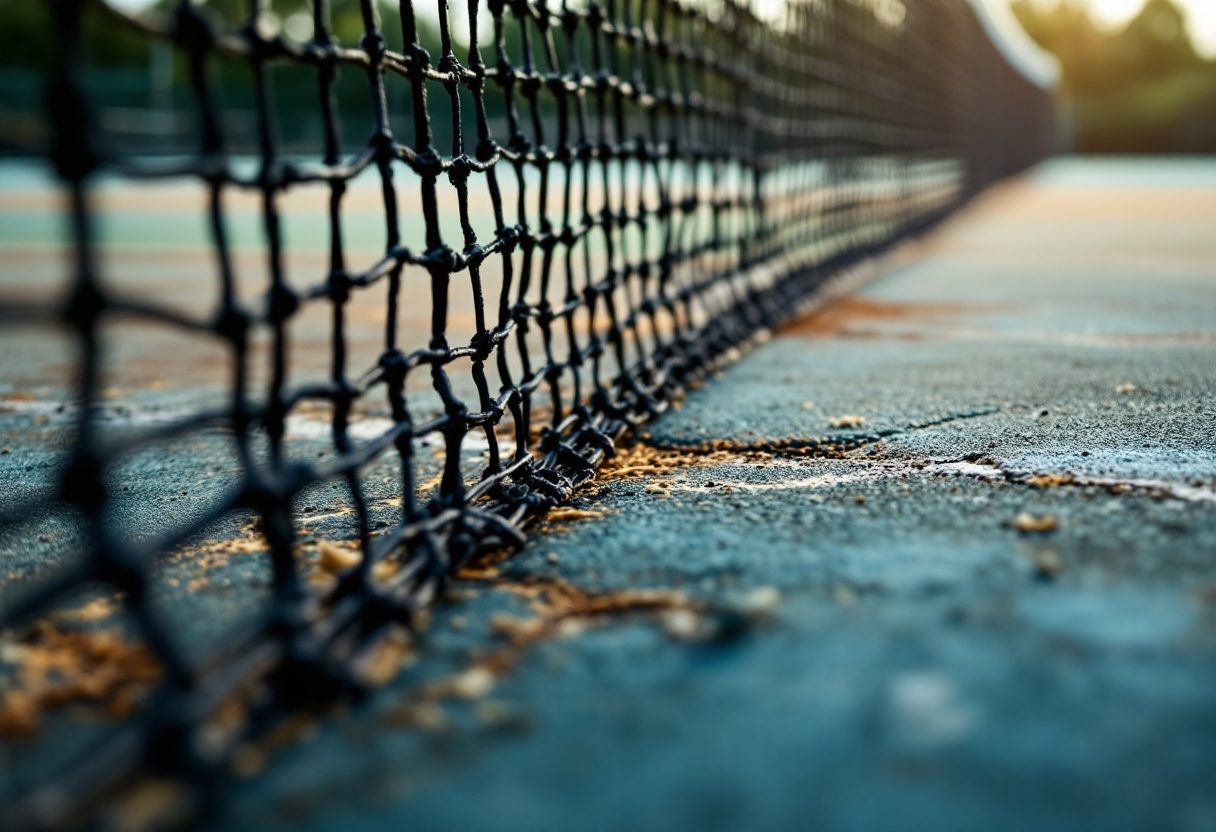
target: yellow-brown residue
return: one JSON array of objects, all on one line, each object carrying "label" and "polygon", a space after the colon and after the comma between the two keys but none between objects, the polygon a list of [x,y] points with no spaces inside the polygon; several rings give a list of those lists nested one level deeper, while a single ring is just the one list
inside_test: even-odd
[{"label": "yellow-brown residue", "polygon": [[162,671],[159,662],[145,645],[127,641],[117,629],[95,631],[65,630],[46,618],[33,625],[25,637],[2,645],[4,663],[16,666],[13,676],[0,697],[0,736],[26,736],[37,729],[45,712],[69,704],[86,703],[100,706],[111,719],[124,719],[159,681]]},{"label": "yellow-brown residue", "polygon": [[269,548],[261,534],[260,518],[242,524],[237,537],[208,541],[198,546],[182,547],[174,551],[168,558],[168,562],[185,564],[195,571],[196,579],[217,568],[226,565],[233,554],[253,554],[267,551]]},{"label": "yellow-brown residue", "polygon": [[745,450],[741,447],[725,441],[715,442],[701,446],[686,448],[667,448],[641,442],[628,446],[618,447],[616,455],[605,461],[597,473],[596,480],[630,479],[671,473],[682,468],[719,465],[736,458]]},{"label": "yellow-brown residue", "polygon": [[686,608],[694,606],[683,592],[661,589],[637,589],[597,592],[584,590],[560,579],[537,579],[532,581],[505,583],[497,587],[528,600],[530,609],[545,623],[552,624],[571,618],[580,618],[639,611],[661,611]]},{"label": "yellow-brown residue", "polygon": [[1027,482],[1032,486],[1041,488],[1058,487],[1056,486],[1074,484],[1076,480],[1072,474],[1047,473],[1045,474],[1038,474],[1031,476]]},{"label": "yellow-brown residue", "polygon": [[54,621],[94,622],[112,617],[119,612],[118,597],[98,597],[78,608],[61,609],[50,612],[47,617]]},{"label": "yellow-brown residue", "polygon": [[899,303],[880,301],[861,297],[845,296],[813,314],[797,320],[782,328],[778,335],[810,337],[828,337],[848,334],[856,330],[857,326],[879,322],[902,321],[965,314],[975,308],[959,304],[931,303]]},{"label": "yellow-brown residue", "polygon": [[[593,592],[581,589],[559,579],[531,578],[524,581],[494,581],[493,588],[525,598],[533,615],[528,617],[499,613],[490,618],[491,631],[508,642],[505,646],[485,652],[475,651],[473,663],[463,671],[434,680],[423,687],[415,698],[398,706],[387,718],[393,724],[430,731],[445,731],[452,725],[441,704],[445,699],[484,700],[493,690],[498,677],[508,672],[526,648],[540,641],[574,635],[588,628],[607,624],[614,616],[633,612],[659,614],[669,618],[678,614],[697,618],[702,607],[677,590],[651,589]],[[487,724],[500,726],[513,720],[515,716],[503,703],[482,700],[475,710],[478,719]],[[487,569],[482,564],[462,571],[461,576],[466,578],[474,568]],[[488,579],[498,578],[498,571],[490,566]]]},{"label": "yellow-brown residue", "polygon": [[[296,547],[297,557],[305,561],[303,568],[306,581],[312,584],[324,586],[333,583],[339,574],[360,566],[363,560],[363,553],[356,541],[331,541],[321,540],[313,544]],[[396,554],[391,554],[373,563],[370,576],[377,583],[388,581],[402,569],[402,562]]]},{"label": "yellow-brown residue", "polygon": [[506,638],[517,648],[545,638],[577,632],[610,616],[630,612],[669,612],[674,610],[699,608],[683,592],[663,589],[634,589],[615,591],[591,591],[582,589],[561,579],[532,576],[522,581],[499,580],[500,574],[493,565],[480,562],[461,571],[459,577],[493,581],[493,588],[526,599],[535,617],[523,618],[507,614],[496,614],[491,621],[491,629],[497,634]]},{"label": "yellow-brown residue", "polygon": [[594,510],[586,510],[571,508],[559,508],[550,509],[544,516],[544,519],[549,522],[560,522],[573,520],[592,519],[598,518],[603,516],[606,512]]},{"label": "yellow-brown residue", "polygon": [[779,456],[807,456],[841,458],[858,442],[846,440],[817,439],[807,436],[749,442],[724,439],[717,439],[695,445],[683,446],[666,446],[654,443],[644,434],[635,445],[619,448],[615,457],[606,461],[596,474],[599,481],[669,474],[686,467],[712,467],[733,462],[765,462]]}]

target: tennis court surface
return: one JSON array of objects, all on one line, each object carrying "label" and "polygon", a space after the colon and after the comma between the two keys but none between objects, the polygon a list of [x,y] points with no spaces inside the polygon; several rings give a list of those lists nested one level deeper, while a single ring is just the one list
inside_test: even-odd
[{"label": "tennis court surface", "polygon": [[[5,829],[443,829],[1216,830],[1216,397],[1216,163],[1206,159],[1050,158],[1050,84],[994,31],[980,4],[905,2],[791,4],[778,16],[732,4],[562,7],[489,4],[485,65],[475,42],[431,44],[404,3],[401,46],[369,10],[357,49],[332,40],[323,5],[304,39],[247,26],[200,30],[196,7],[140,17],[89,3],[177,54],[203,149],[149,157],[82,130],[70,102],[96,93],[75,50],[57,57],[49,124],[54,160],[0,164],[0,722],[0,824]],[[347,154],[338,136],[353,114],[320,106],[320,159],[265,129],[251,151],[230,135],[202,64],[231,60],[265,82],[277,65],[307,73],[325,100],[340,77],[367,77],[371,141]],[[64,2],[56,37],[71,45],[79,4]]]},{"label": "tennis court surface", "polygon": [[[989,194],[863,289],[790,326],[692,393],[535,530],[519,555],[467,569],[451,588],[404,673],[359,706],[307,714],[274,746],[250,750],[212,828],[396,828],[406,823],[434,829],[689,828],[966,828],[1209,829],[1214,818],[1216,641],[1216,492],[1212,422],[1216,305],[1214,164],[1077,160],[1056,160]],[[220,532],[192,556],[162,563],[181,636],[203,640],[239,617],[268,578],[256,546]],[[28,483],[56,456],[53,401],[29,381],[5,395],[5,482]],[[143,519],[189,511],[190,492],[218,475],[219,450],[200,441],[123,479],[147,496]],[[32,760],[62,755],[83,729],[79,715],[51,712],[39,737],[5,744],[8,786],[39,774]],[[49,524],[35,541],[5,539],[10,586],[47,568],[68,535]],[[134,381],[116,421],[181,395],[172,386]],[[341,539],[320,498],[305,513],[312,540]],[[78,604],[78,616],[105,620],[119,604]]]}]

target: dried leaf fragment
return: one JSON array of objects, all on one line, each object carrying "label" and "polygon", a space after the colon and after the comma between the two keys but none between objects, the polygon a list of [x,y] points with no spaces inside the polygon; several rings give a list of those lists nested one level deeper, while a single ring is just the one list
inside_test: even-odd
[{"label": "dried leaf fragment", "polygon": [[864,425],[866,421],[865,417],[857,415],[845,415],[836,417],[830,417],[828,421],[830,426],[834,428],[857,427]]},{"label": "dried leaf fragment", "polygon": [[363,560],[360,552],[336,545],[328,541],[320,541],[317,546],[319,555],[319,567],[324,571],[332,575],[355,567]]},{"label": "dried leaf fragment", "polygon": [[1030,533],[1038,533],[1054,531],[1058,528],[1059,524],[1058,518],[1054,515],[1045,515],[1037,516],[1027,512],[1021,512],[1014,520],[1012,524],[1014,528],[1021,532]]},{"label": "dried leaf fragment", "polygon": [[602,517],[604,512],[569,508],[553,508],[546,514],[544,519],[551,522],[557,522],[573,520],[592,519]]},{"label": "dried leaf fragment", "polygon": [[99,705],[113,718],[124,718],[160,679],[161,667],[153,653],[143,644],[126,642],[118,631],[61,631],[52,621],[44,619],[34,624],[29,635],[16,644],[5,644],[4,662],[15,665],[12,685],[0,698],[0,735],[19,736],[37,730],[42,712],[72,703],[85,702]]},{"label": "dried leaf fragment", "polygon": [[405,627],[397,625],[392,627],[375,643],[367,654],[356,664],[356,672],[360,681],[369,686],[380,687],[393,680],[402,669],[411,663],[415,658],[412,648],[414,639]]}]

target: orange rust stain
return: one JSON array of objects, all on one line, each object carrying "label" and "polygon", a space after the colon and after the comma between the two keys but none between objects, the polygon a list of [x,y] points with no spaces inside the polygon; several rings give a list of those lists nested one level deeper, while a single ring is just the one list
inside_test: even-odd
[{"label": "orange rust stain", "polygon": [[778,335],[801,337],[830,337],[847,335],[857,330],[858,325],[900,321],[929,321],[942,317],[963,315],[983,311],[972,305],[941,303],[900,303],[880,301],[862,297],[845,297],[806,317],[797,320],[779,330]]}]

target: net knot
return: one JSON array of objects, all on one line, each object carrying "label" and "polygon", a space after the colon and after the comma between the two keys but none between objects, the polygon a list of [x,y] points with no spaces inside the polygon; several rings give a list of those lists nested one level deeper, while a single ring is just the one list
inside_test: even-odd
[{"label": "net knot", "polygon": [[421,44],[415,43],[407,45],[404,50],[404,55],[407,65],[411,70],[415,69],[419,72],[424,74],[430,67],[430,56],[427,50]]},{"label": "net knot", "polygon": [[426,149],[418,153],[415,157],[413,167],[419,175],[437,177],[443,173],[443,159],[433,146],[428,146]]},{"label": "net knot", "polygon": [[378,363],[382,369],[382,376],[390,390],[400,390],[404,385],[409,368],[409,362],[407,356],[400,350],[395,349],[382,352]]},{"label": "net knot", "polygon": [[580,406],[578,410],[579,414],[586,422],[577,435],[577,441],[599,449],[603,452],[606,458],[616,457],[615,443],[611,436],[595,427],[590,422],[591,414],[585,406]]},{"label": "net knot", "polygon": [[[594,471],[594,465],[576,450],[573,445],[566,441],[561,432],[552,428],[546,428],[543,432],[539,447],[545,454],[555,454],[560,465],[567,469],[575,471],[575,478],[582,481]],[[574,480],[563,476],[563,485],[571,489],[574,485]]]},{"label": "net knot", "polygon": [[384,55],[388,50],[388,45],[384,40],[384,35],[378,32],[367,32],[359,40],[359,49],[364,50],[367,55],[367,60],[372,62],[372,66],[376,66],[384,60]]},{"label": "net knot", "polygon": [[442,56],[437,66],[437,71],[449,75],[444,81],[444,86],[450,89],[454,89],[460,83],[464,68],[461,64],[459,60],[454,54],[450,52]]},{"label": "net knot", "polygon": [[464,255],[444,244],[425,253],[421,259],[421,265],[433,273],[449,274],[465,269],[467,261]]},{"label": "net knot", "polygon": [[512,490],[511,496],[517,502],[529,505],[541,510],[555,506],[574,488],[570,480],[557,471],[537,466],[529,457],[526,462],[511,475],[513,479],[523,490]]},{"label": "net knot", "polygon": [[267,319],[272,325],[281,325],[298,310],[300,303],[298,295],[286,285],[280,283],[274,285],[268,294]]},{"label": "net knot", "polygon": [[242,311],[232,306],[227,306],[219,312],[212,325],[213,332],[231,343],[240,345],[245,342],[251,322],[249,316]]},{"label": "net knot", "polygon": [[96,284],[88,280],[77,285],[61,311],[61,319],[67,324],[81,330],[86,330],[92,327],[99,317],[101,311],[105,305],[105,299]]},{"label": "net knot", "polygon": [[349,300],[352,283],[350,275],[346,272],[341,270],[335,270],[330,273],[327,283],[328,294],[331,300],[337,304],[344,304]]},{"label": "net knot", "polygon": [[[473,350],[472,359],[476,361],[484,361],[489,358],[498,342],[494,332],[490,331],[478,331],[470,340],[470,345]],[[502,409],[499,405],[491,409],[496,410],[495,419],[500,418],[502,414]]]},{"label": "net knot", "polygon": [[494,140],[488,137],[484,137],[477,143],[475,151],[475,157],[479,162],[486,163],[493,161],[498,154],[498,146]]}]

